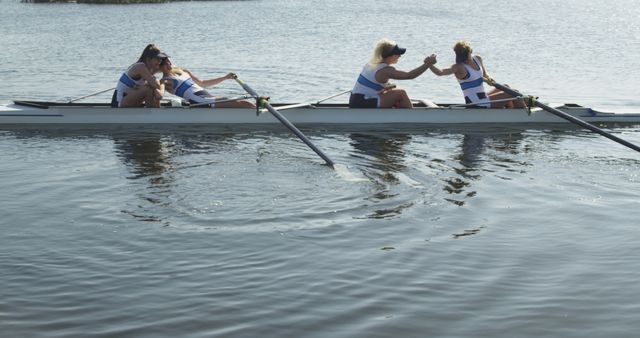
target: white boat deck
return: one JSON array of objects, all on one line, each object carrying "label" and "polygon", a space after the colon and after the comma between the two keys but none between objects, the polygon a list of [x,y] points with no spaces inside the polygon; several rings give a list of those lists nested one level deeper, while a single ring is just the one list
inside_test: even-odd
[{"label": "white boat deck", "polygon": [[[27,101],[19,101],[15,103],[0,106],[0,125],[19,124],[269,124],[280,123],[269,112],[256,116],[256,109],[234,108],[197,108],[164,106],[160,108],[111,108],[108,104],[78,103],[58,103]],[[294,124],[480,124],[484,123],[493,124],[507,123],[522,124],[571,123],[564,119],[537,108],[531,110],[523,109],[492,109],[456,107],[452,105],[441,105],[436,108],[419,105],[412,109],[351,109],[342,104],[321,104],[282,110],[281,113]],[[601,112],[574,104],[564,104],[556,108],[584,121],[592,123],[640,123],[640,114],[627,113],[623,114]],[[277,109],[285,104],[272,104]]]}]

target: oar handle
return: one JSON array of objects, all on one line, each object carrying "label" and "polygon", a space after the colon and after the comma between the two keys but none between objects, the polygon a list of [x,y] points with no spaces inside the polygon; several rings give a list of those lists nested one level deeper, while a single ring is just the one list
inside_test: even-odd
[{"label": "oar handle", "polygon": [[[532,103],[542,109],[555,115],[601,135],[630,148],[636,151],[640,152],[640,147],[634,144],[622,139],[595,126],[571,115],[542,103],[537,100],[531,100]],[[491,85],[512,96],[524,96],[521,93],[507,86],[496,82],[490,79],[493,83]],[[488,84],[487,78],[485,80]]]},{"label": "oar handle", "polygon": [[239,78],[236,74],[233,74],[233,78],[238,84],[242,86],[245,91],[256,99],[256,115],[259,116],[260,114],[260,108],[265,108],[265,106],[268,102],[265,98],[261,97],[249,86],[240,79]]}]

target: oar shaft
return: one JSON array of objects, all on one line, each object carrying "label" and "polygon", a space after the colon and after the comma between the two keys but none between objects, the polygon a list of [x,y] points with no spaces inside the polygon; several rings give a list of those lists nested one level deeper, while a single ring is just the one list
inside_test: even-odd
[{"label": "oar shaft", "polygon": [[344,94],[349,93],[352,91],[350,90],[345,90],[341,92],[324,98],[317,101],[316,104],[320,104],[320,103],[328,100],[339,96]]},{"label": "oar shaft", "polygon": [[[264,104],[266,109],[284,125],[304,142],[308,146],[326,162],[329,166],[334,167],[335,163],[326,155],[313,144],[303,133],[275,109],[265,100],[258,99]],[[236,77],[235,80],[251,95],[255,97],[259,98],[259,95],[248,85]]]},{"label": "oar shaft", "polygon": [[[277,109],[279,111],[298,108],[304,107],[308,107],[313,105],[313,103],[306,102],[306,103],[291,104],[291,105],[278,106]],[[264,113],[266,109],[262,109],[261,108],[260,113]]]},{"label": "oar shaft", "polygon": [[96,92],[83,96],[72,99],[67,102],[67,103],[71,103],[82,99],[97,95],[108,91],[115,90],[115,87],[111,87],[113,88],[106,89]]},{"label": "oar shaft", "polygon": [[[618,143],[628,147],[636,151],[640,152],[640,147],[636,145],[609,133],[593,125],[566,113],[542,103],[535,100],[535,105],[544,110],[578,125],[582,127],[590,130],[601,135],[610,139]],[[513,96],[523,96],[520,92],[501,84],[497,83],[492,83],[495,87]]]},{"label": "oar shaft", "polygon": [[189,107],[197,107],[202,106],[209,105],[213,103],[214,104],[229,102],[240,101],[238,100],[243,100],[253,97],[249,95],[244,95],[242,96],[231,98],[226,98],[218,100],[211,100],[195,104],[190,104]]},{"label": "oar shaft", "polygon": [[[451,105],[447,107],[450,108],[455,108],[472,107],[486,104],[483,102],[478,102],[480,103],[461,104]],[[524,98],[519,96],[518,97],[506,98],[505,99],[491,100],[491,103],[505,102],[509,102],[522,99]]]}]

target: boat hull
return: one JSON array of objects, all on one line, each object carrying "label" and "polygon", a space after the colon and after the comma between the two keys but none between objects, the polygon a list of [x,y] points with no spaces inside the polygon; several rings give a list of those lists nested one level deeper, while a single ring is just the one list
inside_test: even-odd
[{"label": "boat hull", "polygon": [[[19,124],[275,124],[280,122],[269,113],[262,113],[257,116],[255,109],[237,108],[199,108],[177,107],[145,108],[113,108],[103,105],[26,105],[14,103],[0,106],[0,125]],[[301,107],[280,111],[288,120],[295,124],[483,124],[498,124],[502,123],[525,124],[570,123],[564,119],[540,109],[535,109],[530,112],[526,109],[493,109],[442,107],[435,108],[427,107],[418,107],[411,109],[351,109],[342,105],[325,105]],[[587,122],[596,123],[640,123],[640,114],[620,114],[599,112],[592,109],[575,105],[564,105],[556,108],[564,112]]]}]

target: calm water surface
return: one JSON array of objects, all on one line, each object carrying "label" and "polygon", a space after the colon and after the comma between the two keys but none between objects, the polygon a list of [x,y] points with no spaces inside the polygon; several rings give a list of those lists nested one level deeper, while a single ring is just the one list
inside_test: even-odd
[{"label": "calm water surface", "polygon": [[[0,337],[635,337],[640,327],[640,232],[639,155],[597,135],[567,126],[412,126],[339,127],[328,125],[301,129],[336,162],[344,163],[358,180],[346,180],[283,128],[205,127],[76,128],[0,126]],[[500,8],[488,0],[468,5],[407,1],[387,9],[388,2],[291,1],[275,0],[99,6],[69,4],[37,5],[0,0],[4,18],[0,21],[0,102],[20,98],[69,99],[113,86],[121,71],[134,61],[146,43],[155,41],[181,64],[206,77],[233,70],[257,90],[283,102],[318,99],[349,88],[376,40],[385,35],[410,48],[398,67],[411,69],[428,53],[438,52],[442,66],[452,62],[451,45],[458,39],[470,39],[495,77],[552,102],[569,102],[640,112],[638,97],[640,30],[635,2],[562,1],[505,2]],[[402,84],[412,96],[460,103],[456,81],[427,75]],[[640,145],[640,126],[607,126],[615,135]],[[228,82],[217,89],[224,94],[241,94],[238,86]]]}]

